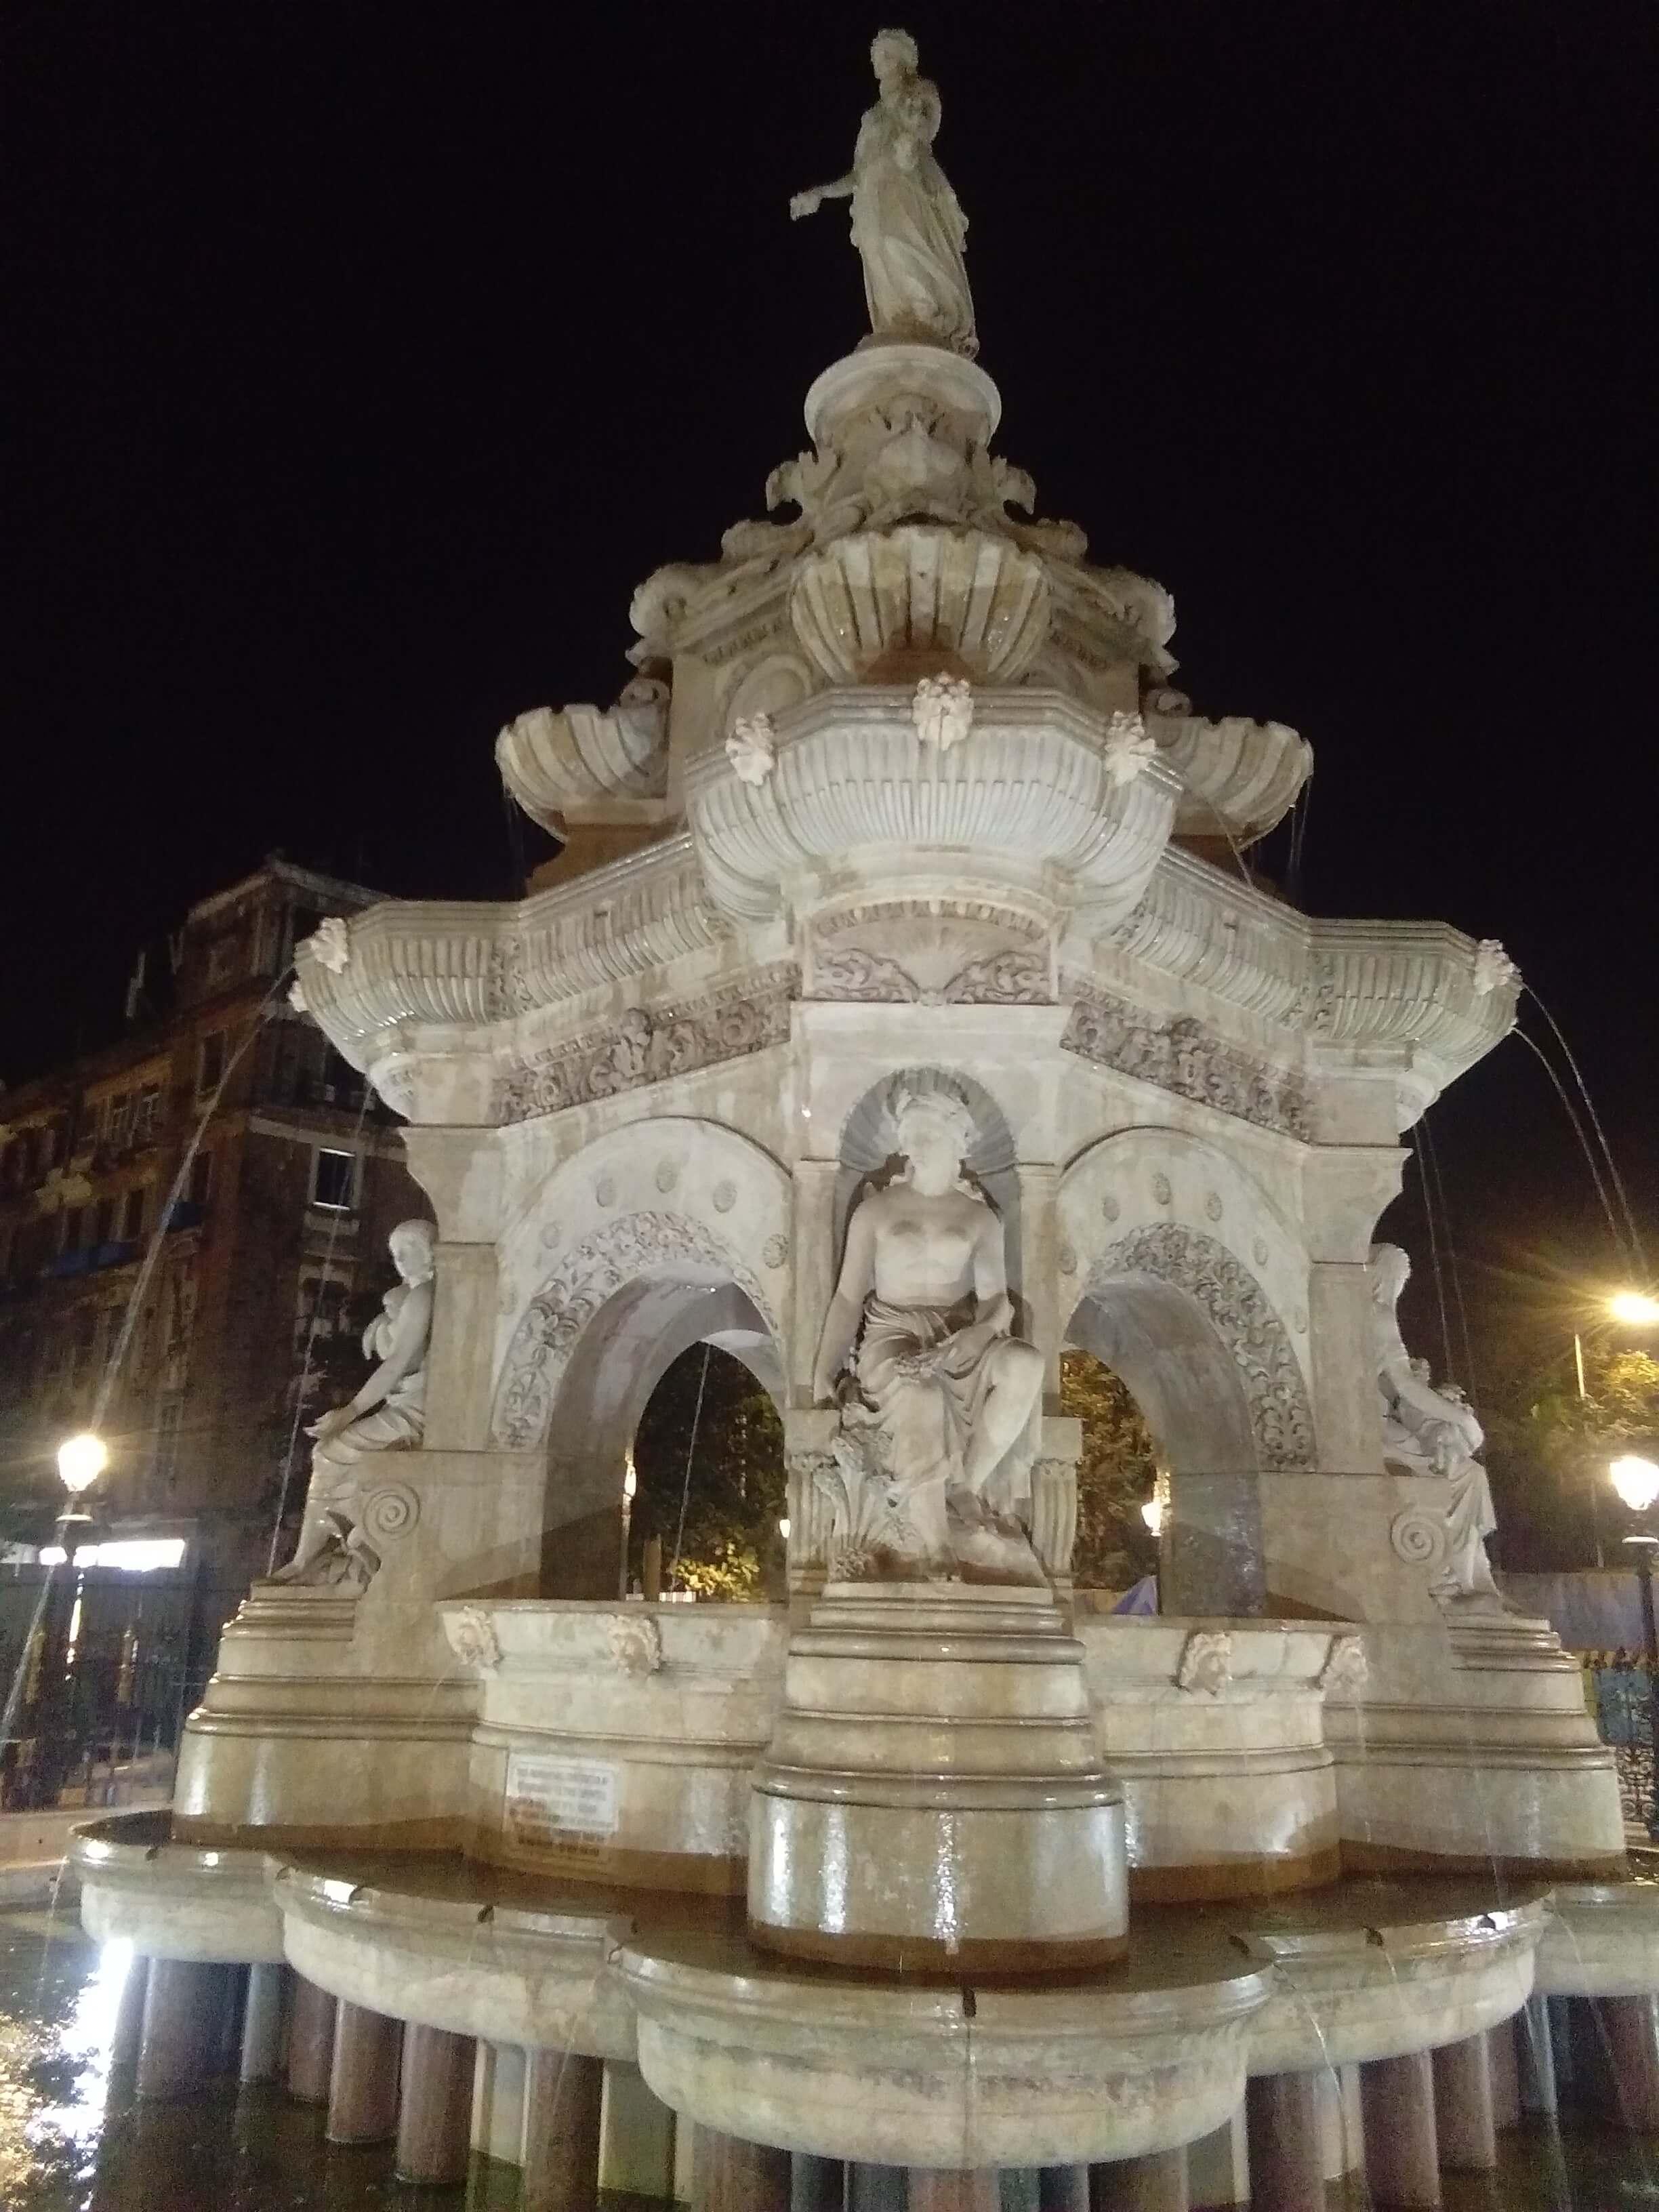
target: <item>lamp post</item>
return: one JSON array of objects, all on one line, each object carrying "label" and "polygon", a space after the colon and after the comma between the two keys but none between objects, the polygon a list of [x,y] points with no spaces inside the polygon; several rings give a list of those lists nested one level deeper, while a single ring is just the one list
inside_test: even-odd
[{"label": "lamp post", "polygon": [[[1650,1837],[1659,1841],[1659,1632],[1656,1628],[1653,1590],[1653,1553],[1659,1549],[1659,1537],[1645,1530],[1626,1535],[1622,1541],[1630,1549],[1638,1583],[1643,1617],[1648,1680],[1650,1759],[1653,1774],[1646,1824]],[[1626,1455],[1612,1462],[1608,1472],[1622,1503],[1634,1514],[1645,1515],[1659,1498],[1659,1464],[1639,1455]]]},{"label": "lamp post", "polygon": [[[1607,1318],[1626,1328],[1648,1328],[1659,1326],[1659,1300],[1645,1292],[1626,1289],[1607,1296],[1603,1302]],[[1572,1343],[1577,1397],[1581,1407],[1589,1404],[1583,1331],[1574,1330]],[[1592,1481],[1589,1491],[1592,1536],[1597,1570],[1605,1566],[1596,1485]]]},{"label": "lamp post", "polygon": [[623,1487],[618,1596],[625,1600],[629,1594],[629,1565],[632,1506],[636,1489],[636,1474],[631,1444],[628,1451]]}]

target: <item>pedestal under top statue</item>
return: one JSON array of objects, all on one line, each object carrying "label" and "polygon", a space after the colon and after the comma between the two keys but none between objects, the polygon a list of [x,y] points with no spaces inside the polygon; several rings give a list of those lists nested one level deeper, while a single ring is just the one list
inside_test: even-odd
[{"label": "pedestal under top statue", "polygon": [[908,32],[884,29],[875,37],[871,52],[880,96],[861,121],[851,171],[842,178],[795,195],[789,211],[795,220],[815,212],[826,198],[851,198],[853,240],[861,259],[872,331],[878,337],[931,343],[970,357],[977,351],[973,307],[963,255],[968,222],[932,149],[942,116],[936,85],[920,75],[918,48]]},{"label": "pedestal under top statue", "polygon": [[[434,1231],[430,1223],[415,1218],[397,1226],[387,1241],[400,1280],[386,1296],[381,1310],[362,1336],[364,1357],[378,1363],[353,1398],[307,1427],[316,1442],[301,1534],[295,1556],[275,1578],[295,1583],[325,1577],[331,1552],[343,1576],[348,1568],[362,1489],[360,1462],[380,1452],[419,1446],[424,1431],[425,1362],[432,1322]],[[378,1561],[366,1559],[360,1563],[368,1572]]]},{"label": "pedestal under top statue", "polygon": [[[1029,1498],[1029,1453],[1021,1449],[1042,1383],[1042,1355],[1011,1334],[1013,1314],[1006,1287],[1001,1221],[962,1172],[975,1127],[966,1103],[945,1091],[903,1091],[892,1109],[904,1170],[895,1181],[863,1196],[852,1214],[840,1279],[823,1323],[813,1391],[820,1404],[835,1401],[839,1377],[856,1340],[852,1371],[877,1427],[854,1402],[843,1413],[842,1521],[854,1546],[861,1536],[888,1571],[939,1577],[960,1568],[994,1579],[1042,1580],[1018,1520]],[[857,1490],[880,1492],[880,1516],[860,1509]]]}]

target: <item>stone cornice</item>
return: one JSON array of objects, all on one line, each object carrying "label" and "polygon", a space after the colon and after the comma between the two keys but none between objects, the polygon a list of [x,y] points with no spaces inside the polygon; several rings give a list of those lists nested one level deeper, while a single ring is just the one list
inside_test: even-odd
[{"label": "stone cornice", "polygon": [[704,754],[687,771],[687,815],[716,901],[733,915],[757,921],[776,913],[817,873],[855,870],[860,880],[921,892],[959,878],[965,854],[980,876],[1003,874],[1023,889],[1041,879],[1060,900],[1109,922],[1126,912],[1139,895],[1166,842],[1179,787],[1174,774],[1155,759],[1127,781],[1115,775],[1109,751],[1109,719],[1052,690],[989,689],[974,693],[971,731],[951,747],[922,744],[915,724],[915,687],[859,686],[823,691],[776,717],[775,763],[760,782],[744,780],[721,755]]}]

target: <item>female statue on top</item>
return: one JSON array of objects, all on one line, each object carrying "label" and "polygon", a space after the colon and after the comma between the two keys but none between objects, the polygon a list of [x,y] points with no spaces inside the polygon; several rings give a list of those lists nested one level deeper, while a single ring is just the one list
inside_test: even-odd
[{"label": "female statue on top", "polygon": [[872,331],[878,338],[926,342],[970,357],[977,351],[972,302],[963,259],[967,221],[932,150],[942,115],[936,85],[919,74],[918,47],[907,32],[890,29],[878,33],[870,50],[879,90],[878,100],[862,118],[849,173],[794,196],[789,208],[794,220],[814,213],[825,199],[851,198],[853,240],[861,259]]}]

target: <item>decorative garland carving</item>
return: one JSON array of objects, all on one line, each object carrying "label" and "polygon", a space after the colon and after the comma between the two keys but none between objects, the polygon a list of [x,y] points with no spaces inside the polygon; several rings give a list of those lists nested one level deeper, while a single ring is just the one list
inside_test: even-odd
[{"label": "decorative garland carving", "polygon": [[1161,1023],[1124,1001],[1090,988],[1080,991],[1061,1041],[1062,1048],[1230,1115],[1310,1142],[1312,1135],[1310,1100],[1301,1074],[1265,1064],[1212,1036],[1191,1016]]},{"label": "decorative garland carving", "polygon": [[698,999],[649,1009],[631,1009],[611,1027],[586,1033],[535,1056],[507,1078],[497,1091],[496,1114],[501,1121],[520,1121],[757,1052],[788,1040],[790,1004],[799,995],[799,970],[785,963]]},{"label": "decorative garland carving", "polygon": [[1161,1222],[1139,1229],[1099,1255],[1089,1273],[1091,1292],[1102,1288],[1114,1277],[1131,1273],[1151,1274],[1185,1290],[1203,1307],[1233,1359],[1243,1387],[1260,1467],[1264,1470],[1305,1471],[1314,1464],[1314,1432],[1310,1406],[1302,1373],[1284,1327],[1256,1279],[1218,1241],[1178,1223]]},{"label": "decorative garland carving", "polygon": [[906,1003],[929,1006],[973,1004],[1043,1004],[1051,1000],[1048,958],[1042,949],[1006,948],[966,964],[940,989],[924,988],[896,959],[856,946],[820,951],[814,963],[813,988],[817,998],[839,1001]]},{"label": "decorative garland carving", "polygon": [[777,1322],[758,1280],[709,1230],[695,1218],[661,1212],[635,1212],[597,1229],[571,1249],[532,1299],[511,1340],[496,1395],[492,1431],[494,1443],[505,1449],[530,1449],[544,1443],[559,1384],[582,1334],[595,1314],[616,1291],[656,1267],[692,1262],[733,1282],[748,1297],[775,1337]]}]

